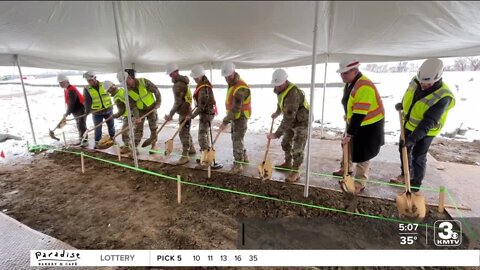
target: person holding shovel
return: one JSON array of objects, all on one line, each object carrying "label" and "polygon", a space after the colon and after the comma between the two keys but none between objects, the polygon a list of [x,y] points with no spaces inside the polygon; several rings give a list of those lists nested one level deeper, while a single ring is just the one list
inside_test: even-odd
[{"label": "person holding shovel", "polygon": [[[113,114],[113,105],[110,97],[102,83],[97,80],[94,72],[89,71],[83,74],[83,78],[89,83],[84,89],[85,107],[85,112],[88,116],[88,114],[92,113],[93,121],[95,126],[99,125],[104,119],[109,119],[106,122],[108,129],[109,136],[113,139],[115,135],[114,121],[112,116]],[[95,128],[95,140],[94,149],[97,149],[97,146],[102,136],[102,125]]]},{"label": "person holding shovel", "polygon": [[213,119],[217,113],[216,102],[214,96],[212,85],[208,79],[205,75],[205,71],[203,66],[199,65],[194,66],[190,74],[197,84],[196,88],[193,94],[193,99],[196,105],[196,109],[192,113],[191,119],[193,119],[199,115],[199,121],[198,140],[201,152],[208,150],[209,146],[209,130],[211,127],[211,123]]},{"label": "person holding shovel", "polygon": [[230,172],[237,174],[243,172],[243,167],[241,162],[248,162],[246,150],[244,147],[244,137],[246,133],[248,120],[251,115],[251,95],[249,87],[240,77],[240,76],[235,70],[235,65],[229,61],[225,61],[221,67],[221,73],[228,84],[228,88],[225,102],[227,114],[224,118],[219,128],[219,132],[224,130],[229,123],[232,123],[231,130],[232,131],[231,135],[233,146],[234,165]]},{"label": "person holding shovel", "polygon": [[[119,82],[123,82],[123,77],[125,77],[127,86],[128,88],[129,96],[136,105],[130,107],[131,109],[134,120],[135,127],[134,128],[134,135],[135,147],[137,147],[143,136],[143,129],[145,121],[145,118],[147,118],[150,131],[150,139],[154,140],[156,135],[158,115],[156,111],[161,106],[161,95],[156,85],[149,80],[144,78],[134,78],[127,72],[117,72],[117,78]],[[153,113],[150,113],[152,110],[156,110]],[[150,114],[143,118],[149,112]]]},{"label": "person holding shovel", "polygon": [[72,114],[75,116],[76,120],[77,129],[79,133],[79,142],[74,145],[80,145],[83,147],[88,146],[88,135],[83,141],[82,139],[83,133],[87,130],[86,121],[84,102],[84,98],[82,94],[78,90],[75,86],[71,85],[67,76],[63,74],[58,74],[57,79],[59,84],[64,90],[64,97],[67,108],[66,112],[63,116],[64,120],[68,115]]},{"label": "person holding shovel", "polygon": [[276,139],[284,136],[281,145],[285,155],[285,163],[276,166],[282,168],[291,170],[285,181],[291,183],[299,181],[300,177],[299,169],[304,159],[304,150],[308,135],[309,104],[306,99],[303,91],[299,89],[296,85],[287,80],[288,76],[287,72],[283,69],[278,69],[273,72],[271,84],[274,86],[274,92],[277,96],[277,110],[270,116],[274,119],[283,113],[283,118],[280,125],[274,133],[267,133],[267,139]]},{"label": "person holding shovel", "polygon": [[[398,111],[404,111],[403,123],[406,139],[405,141],[400,140],[400,151],[403,146],[407,146],[408,162],[411,173],[411,188],[412,192],[418,192],[425,174],[427,157],[428,150],[434,138],[438,135],[445,124],[448,113],[455,105],[455,98],[451,90],[442,80],[443,68],[443,62],[437,58],[425,60],[419,69],[417,74],[411,81],[402,99],[402,103],[397,103],[395,107]],[[402,168],[402,173],[389,181],[401,184],[405,182],[403,170]],[[400,156],[401,164],[403,169],[403,160],[401,154]]]},{"label": "person holding shovel", "polygon": [[[109,81],[103,82],[104,87],[107,91],[113,98],[118,111],[113,116],[114,119],[117,119],[121,117],[122,121],[122,130],[126,130],[122,134],[122,140],[124,145],[120,147],[120,154],[128,154],[131,150],[129,133],[127,129],[128,125],[127,111],[126,109],[124,88],[118,88],[113,82]],[[134,100],[129,96],[130,108],[134,108],[136,105]],[[132,117],[133,119],[133,112]]]},{"label": "person holding shovel", "polygon": [[351,142],[351,156],[352,162],[356,163],[355,176],[355,194],[361,193],[365,188],[369,170],[369,161],[373,158],[378,155],[381,146],[384,145],[384,109],[382,100],[373,82],[361,73],[358,68],[360,64],[358,60],[354,59],[348,59],[340,62],[338,72],[341,77],[343,82],[348,85],[354,85],[348,97],[346,119],[347,125],[347,129],[342,140],[342,146]]},{"label": "person holding shovel", "polygon": [[190,133],[192,95],[189,86],[189,80],[187,76],[183,76],[179,74],[179,69],[177,65],[173,63],[168,63],[166,69],[166,73],[171,77],[173,85],[174,103],[169,113],[164,116],[165,121],[171,121],[176,112],[179,116],[179,123],[183,125],[179,133],[179,135],[183,149],[181,158],[175,163],[178,165],[182,165],[189,162],[188,156],[196,153]]}]

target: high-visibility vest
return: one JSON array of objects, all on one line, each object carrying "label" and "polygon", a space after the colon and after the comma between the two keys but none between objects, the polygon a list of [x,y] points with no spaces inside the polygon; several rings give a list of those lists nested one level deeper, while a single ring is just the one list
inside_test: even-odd
[{"label": "high-visibility vest", "polygon": [[[194,92],[193,97],[195,101],[195,104],[198,104],[198,100],[199,92],[203,87],[206,87],[212,89],[212,86],[208,84],[200,84],[202,85],[197,85],[197,86]],[[213,110],[215,115],[219,114],[216,106],[216,102],[214,96],[212,96],[213,102]]]},{"label": "high-visibility vest", "polygon": [[[293,89],[296,85],[292,83],[289,83],[289,84],[285,91],[284,91],[278,95],[278,105],[282,112],[283,114],[284,108],[284,100],[286,96],[287,96],[291,89]],[[300,92],[301,91],[304,97],[303,107],[308,110],[309,110],[309,105],[307,101],[306,102],[305,94],[301,89],[297,88]]]},{"label": "high-visibility vest", "polygon": [[112,104],[110,96],[107,92],[103,87],[103,83],[99,82],[99,90],[97,91],[96,89],[89,85],[87,89],[91,97],[92,101],[91,109],[95,111],[112,107]]},{"label": "high-visibility vest", "polygon": [[402,102],[403,108],[406,113],[410,112],[408,120],[405,124],[405,128],[410,131],[414,131],[421,121],[423,120],[425,112],[431,107],[435,105],[439,100],[445,97],[451,97],[452,100],[447,108],[443,113],[437,125],[428,131],[427,136],[434,136],[438,135],[445,124],[446,120],[449,110],[455,106],[455,98],[453,94],[449,88],[443,81],[441,87],[432,93],[415,102],[411,108],[417,85],[412,82],[404,95]]},{"label": "high-visibility vest", "polygon": [[[227,115],[233,106],[233,102],[235,94],[236,94],[239,89],[249,89],[248,85],[241,79],[239,79],[236,84],[228,88],[226,98],[226,102],[225,100]],[[241,115],[242,112],[248,120],[249,119],[251,115],[251,95],[250,95],[243,101],[242,106],[240,112],[239,112],[235,115],[235,119],[239,119]]]},{"label": "high-visibility vest", "polygon": [[184,98],[185,102],[191,105],[192,103],[192,96],[191,91],[189,85],[187,85],[187,91]]},{"label": "high-visibility vest", "polygon": [[[121,102],[125,104],[126,103],[125,100],[124,88],[119,88],[117,92],[114,97],[114,102],[120,101]],[[121,115],[123,116],[127,116],[128,114],[127,115],[127,110],[125,110],[124,114]],[[130,94],[130,91],[129,92]]]},{"label": "high-visibility vest", "polygon": [[143,110],[145,108],[150,106],[155,103],[155,98],[153,93],[148,91],[145,84],[145,79],[143,78],[139,78],[138,93],[130,89],[129,90],[129,97],[130,97],[136,102],[136,106],[139,110]]},{"label": "high-visibility vest", "polygon": [[383,119],[385,114],[383,104],[378,91],[375,86],[366,76],[362,75],[356,82],[350,94],[347,105],[347,119],[348,123],[349,123],[354,113],[366,115],[361,124],[361,126],[369,125],[377,122]]}]

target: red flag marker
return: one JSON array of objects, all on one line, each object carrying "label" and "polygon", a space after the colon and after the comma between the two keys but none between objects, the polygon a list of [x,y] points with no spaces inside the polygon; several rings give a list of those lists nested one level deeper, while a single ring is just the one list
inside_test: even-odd
[{"label": "red flag marker", "polygon": [[5,156],[3,150],[2,150],[0,154],[0,157],[5,158]]}]

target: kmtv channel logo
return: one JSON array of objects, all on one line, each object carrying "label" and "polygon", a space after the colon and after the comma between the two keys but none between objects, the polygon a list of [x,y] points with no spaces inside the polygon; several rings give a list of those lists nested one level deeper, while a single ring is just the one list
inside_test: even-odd
[{"label": "kmtv channel logo", "polygon": [[439,220],[434,223],[434,244],[437,246],[460,246],[462,242],[462,225],[460,221],[456,220]]}]

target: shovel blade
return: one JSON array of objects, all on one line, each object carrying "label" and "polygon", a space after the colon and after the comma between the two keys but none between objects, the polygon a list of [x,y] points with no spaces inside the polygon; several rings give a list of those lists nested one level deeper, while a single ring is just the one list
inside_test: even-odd
[{"label": "shovel blade", "polygon": [[202,152],[201,160],[201,164],[205,166],[208,166],[212,164],[215,158],[215,150],[213,149],[209,149]]},{"label": "shovel blade", "polygon": [[405,192],[400,194],[397,194],[396,199],[396,205],[400,215],[405,217],[417,219],[423,219],[426,214],[426,206],[425,199],[423,195],[417,195],[409,192]]},{"label": "shovel blade", "polygon": [[67,121],[64,117],[59,123],[57,127],[57,128],[61,129],[62,128],[67,124]]},{"label": "shovel blade", "polygon": [[49,130],[49,135],[51,138],[56,140],[59,141],[60,139],[56,137],[53,131],[51,130]]},{"label": "shovel blade", "polygon": [[147,139],[143,142],[141,146],[144,147],[149,146],[152,142],[152,140],[153,139],[149,138]]},{"label": "shovel blade", "polygon": [[351,176],[349,175],[345,176],[339,182],[341,189],[345,192],[351,194],[355,194],[355,184]]},{"label": "shovel blade", "polygon": [[173,140],[171,139],[165,142],[165,153],[164,151],[165,156],[169,156],[173,151]]},{"label": "shovel blade", "polygon": [[200,159],[200,164],[204,166],[205,166],[209,165],[208,158],[207,158],[209,150],[206,150],[202,151]]}]

